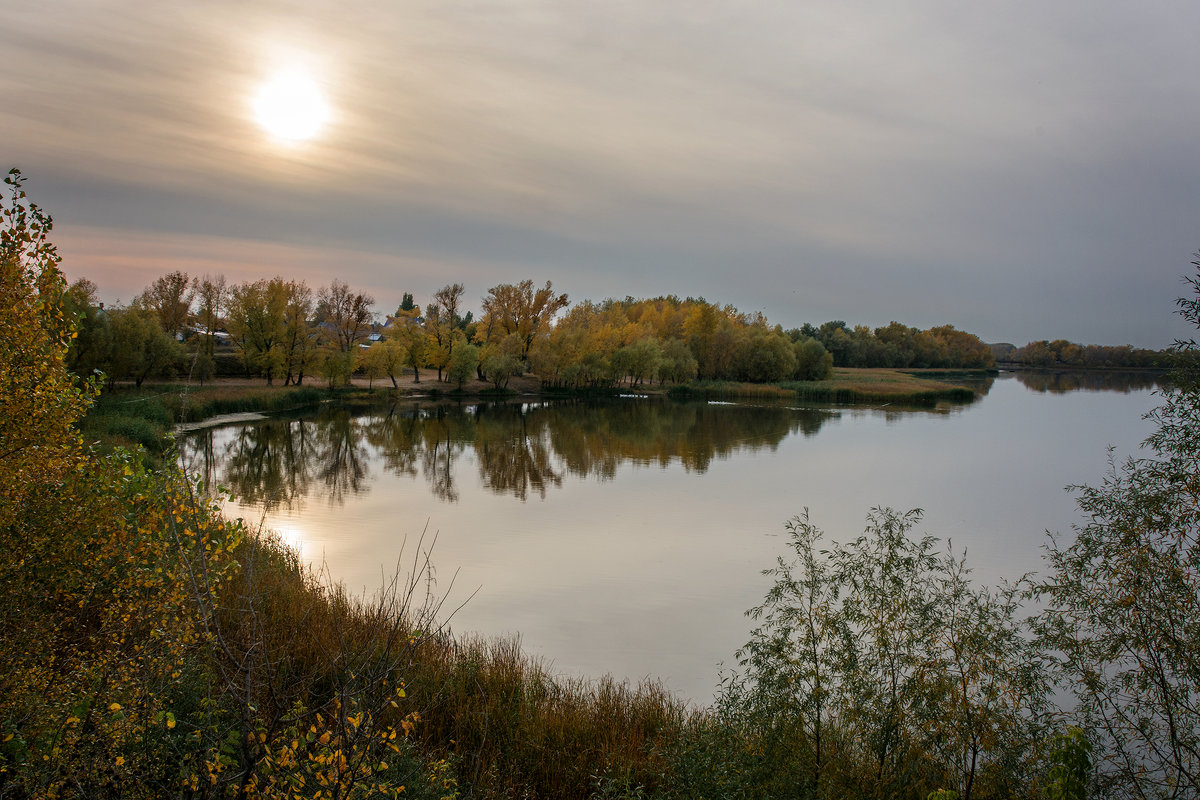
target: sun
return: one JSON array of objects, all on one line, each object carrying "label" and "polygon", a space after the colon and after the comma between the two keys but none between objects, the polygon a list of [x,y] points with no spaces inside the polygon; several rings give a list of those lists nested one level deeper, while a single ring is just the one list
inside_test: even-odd
[{"label": "sun", "polygon": [[274,73],[259,88],[253,100],[254,116],[259,125],[274,138],[289,143],[298,143],[312,139],[320,133],[330,118],[330,108],[316,80],[308,73],[298,69],[290,69]]}]

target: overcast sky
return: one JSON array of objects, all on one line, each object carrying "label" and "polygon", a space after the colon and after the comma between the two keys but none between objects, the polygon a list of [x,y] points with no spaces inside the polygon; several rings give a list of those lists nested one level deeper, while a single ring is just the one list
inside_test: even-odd
[{"label": "overcast sky", "polygon": [[[1200,238],[1200,2],[991,0],[928,2],[817,0],[350,0],[314,2],[40,0],[6,4],[0,26],[0,156],[26,173],[31,197],[52,212],[67,276],[92,278],[104,299],[126,301],[166,270],[223,274],[235,281],[281,274],[321,286],[336,276],[377,297],[377,312],[391,312],[408,290],[422,303],[447,282],[463,282],[473,306],[496,283],[549,279],[574,300],[667,294],[703,296],[791,327],[835,319],[864,324],[957,325],[991,342],[1063,337],[1080,342],[1161,347],[1189,331],[1171,313]],[[312,140],[286,143],[266,131],[253,99],[279,71],[312,75],[328,106],[328,120]]]}]

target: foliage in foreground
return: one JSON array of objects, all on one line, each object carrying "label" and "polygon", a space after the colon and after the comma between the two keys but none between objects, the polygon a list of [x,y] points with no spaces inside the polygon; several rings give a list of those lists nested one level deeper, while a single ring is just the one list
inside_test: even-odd
[{"label": "foliage in foreground", "polygon": [[821,549],[824,536],[804,515],[787,524],[793,556],[768,572],[775,582],[762,604],[750,613],[761,623],[740,655],[741,673],[728,681],[719,705],[723,719],[759,748],[747,765],[753,784],[779,797],[920,797],[945,787],[963,798],[1022,796],[1035,782],[1048,693],[1038,652],[1018,621],[1019,595],[1014,587],[996,591],[975,589],[963,558],[937,552],[933,537],[913,538],[909,533],[921,514],[879,509],[871,514],[865,534],[852,541]]},{"label": "foliage in foreground", "polygon": [[201,796],[323,797],[374,796],[454,794],[444,767],[419,760],[406,740],[413,723],[395,700],[403,695],[399,669],[412,645],[412,591],[384,592],[374,604],[353,604],[304,580],[292,562],[292,580],[272,583],[267,577],[289,575],[288,562],[261,569],[263,548],[238,525],[229,525],[176,474],[147,472],[136,457],[119,450],[103,456],[84,448],[74,427],[86,409],[90,392],[77,386],[64,364],[72,330],[56,251],[46,238],[51,220],[24,196],[19,172],[7,178],[0,238],[0,579],[0,632],[5,670],[0,675],[0,797]]},{"label": "foliage in foreground", "polygon": [[[1084,519],[1072,541],[1052,541],[1046,557],[1052,573],[1039,589],[1047,610],[1041,621],[1047,647],[1062,654],[1058,666],[1063,681],[1076,695],[1080,724],[1095,736],[1101,789],[1109,797],[1195,797],[1200,791],[1200,506],[1200,374],[1194,367],[1177,372],[1161,406],[1150,415],[1158,429],[1145,443],[1151,455],[1112,465],[1102,485],[1075,487]],[[1200,257],[1196,258],[1197,276],[1189,279],[1194,296],[1179,300],[1181,316],[1200,329]],[[1185,356],[1197,353],[1196,341],[1179,343]]]}]

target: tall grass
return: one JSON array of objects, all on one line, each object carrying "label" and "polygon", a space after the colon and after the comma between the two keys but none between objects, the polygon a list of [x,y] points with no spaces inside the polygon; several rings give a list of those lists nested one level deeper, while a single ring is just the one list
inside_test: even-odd
[{"label": "tall grass", "polygon": [[222,605],[228,609],[256,608],[261,641],[253,642],[242,611],[231,611],[227,623],[239,644],[232,650],[261,652],[284,673],[271,682],[304,689],[302,699],[309,708],[323,703],[349,672],[365,673],[373,652],[387,651],[381,661],[394,665],[388,679],[405,682],[406,694],[395,713],[397,719],[414,719],[413,743],[428,761],[443,759],[452,764],[464,797],[592,798],[600,781],[616,781],[653,789],[663,783],[670,771],[664,754],[697,714],[654,682],[632,687],[609,678],[595,680],[555,678],[513,638],[454,637],[436,617],[442,600],[424,593],[427,556],[414,565],[414,573],[394,580],[374,597],[353,597],[320,571],[303,566],[293,551],[276,538],[265,535],[239,552],[244,580],[233,583]]},{"label": "tall grass", "polygon": [[672,386],[667,391],[668,396],[674,399],[774,399],[789,400],[795,398],[795,393],[784,385],[770,384],[743,383],[728,381],[705,380],[697,380],[689,383]]},{"label": "tall grass", "polygon": [[419,650],[413,666],[413,694],[424,708],[419,734],[427,746],[454,753],[462,784],[487,797],[589,798],[602,777],[655,788],[669,772],[660,753],[687,723],[690,711],[655,682],[634,687],[606,678],[595,680],[553,678],[538,661],[523,653],[517,639],[499,639],[438,637]]},{"label": "tall grass", "polygon": [[905,405],[932,406],[940,402],[971,403],[977,398],[975,392],[968,388],[950,386],[943,388],[908,391],[859,389],[850,387],[803,383],[794,385],[794,395],[797,399],[812,402],[843,403],[872,403],[885,402]]}]

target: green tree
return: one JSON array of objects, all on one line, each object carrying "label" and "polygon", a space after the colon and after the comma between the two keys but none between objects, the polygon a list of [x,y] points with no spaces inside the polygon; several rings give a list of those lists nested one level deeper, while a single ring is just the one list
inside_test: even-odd
[{"label": "green tree", "polygon": [[187,325],[193,293],[192,282],[189,276],[181,271],[174,271],[158,278],[135,299],[134,306],[152,310],[156,316],[161,327],[169,336],[178,337]]},{"label": "green tree", "polygon": [[443,376],[443,371],[449,362],[452,334],[453,330],[440,306],[435,303],[429,303],[426,308],[424,316],[425,345],[423,349],[425,357],[424,366],[431,366],[437,369],[437,380],[441,383]]},{"label": "green tree", "polygon": [[670,338],[662,345],[662,360],[659,370],[660,383],[669,380],[676,383],[689,381],[697,377],[698,365],[694,355],[683,340],[678,338]]},{"label": "green tree", "polygon": [[875,509],[863,535],[847,543],[827,543],[805,514],[788,523],[792,555],[767,572],[774,582],[763,603],[749,612],[759,623],[738,659],[743,672],[728,682],[720,700],[721,712],[747,740],[752,757],[743,765],[758,786],[756,794],[805,797],[921,797],[938,788],[952,787],[959,797],[1012,796],[1025,792],[1036,772],[1035,749],[1048,690],[1040,660],[1018,616],[1020,595],[1016,589],[980,590],[971,585],[963,558],[938,554],[935,538],[909,535],[921,513]]},{"label": "green tree", "polygon": [[402,360],[403,365],[412,369],[414,376],[414,383],[420,383],[419,369],[427,363],[426,351],[427,347],[426,336],[420,328],[414,325],[410,326],[405,325],[390,335],[394,336],[402,350]]},{"label": "green tree", "polygon": [[68,368],[83,379],[88,379],[100,373],[111,371],[113,336],[110,316],[96,299],[97,286],[88,279],[82,278],[71,285],[64,296],[67,306],[75,322],[75,337],[69,345]]},{"label": "green tree", "polygon": [[357,365],[356,358],[357,353],[353,351],[342,351],[338,349],[331,343],[327,343],[318,349],[315,362],[315,371],[327,380],[330,389],[349,385]]},{"label": "green tree", "polygon": [[109,314],[113,342],[110,361],[111,376],[118,379],[132,379],[139,388],[147,377],[173,377],[184,361],[186,355],[183,345],[161,328],[156,312],[150,309],[133,306],[125,309],[115,309]]},{"label": "green tree", "polygon": [[796,370],[794,376],[797,380],[811,381],[828,379],[832,375],[833,367],[833,357],[816,338],[807,338],[797,342],[794,346],[796,361]]},{"label": "green tree", "polygon": [[463,285],[455,283],[444,287],[435,294],[434,301],[425,308],[424,327],[427,335],[426,354],[427,363],[437,369],[439,383],[443,377],[443,370],[448,368],[452,362],[454,349],[460,339],[457,335],[459,318],[458,311],[464,289]]},{"label": "green tree", "polygon": [[506,388],[512,376],[522,374],[523,367],[520,355],[523,347],[523,341],[518,334],[509,334],[497,342],[490,342],[480,347],[480,369],[485,379],[492,382],[496,389]]},{"label": "green tree", "polygon": [[1092,779],[1091,745],[1082,729],[1072,726],[1066,732],[1056,736],[1050,754],[1051,765],[1044,793],[1045,800],[1087,800]]},{"label": "green tree", "polygon": [[762,604],[747,613],[761,624],[754,630],[751,641],[737,654],[745,675],[730,682],[719,701],[726,717],[763,744],[762,759],[754,762],[755,782],[779,780],[795,785],[801,794],[822,798],[827,792],[831,718],[842,680],[831,657],[839,634],[830,563],[820,549],[822,532],[809,522],[807,511],[786,524],[794,559],[778,558],[776,567],[763,573],[774,581]]},{"label": "green tree", "polygon": [[229,333],[248,371],[256,371],[264,376],[269,386],[285,364],[285,344],[287,337],[287,314],[289,294],[286,282],[280,276],[269,280],[260,280],[237,285],[232,288],[227,312]]},{"label": "green tree", "polygon": [[[1052,536],[1046,558],[1052,574],[1040,585],[1040,597],[1047,607],[1041,620],[1047,649],[1060,654],[1058,667],[1064,683],[1076,693],[1078,724],[1096,736],[1100,790],[1108,797],[1195,797],[1200,791],[1200,594],[1200,414],[1200,377],[1192,368],[1176,373],[1172,387],[1163,391],[1163,404],[1149,415],[1158,428],[1144,443],[1149,455],[1112,464],[1101,485],[1074,487],[1084,520],[1070,540]],[[1200,329],[1200,253],[1194,264],[1198,274],[1188,279],[1194,294],[1179,300],[1179,313]],[[1177,345],[1182,355],[1195,352],[1198,345],[1192,339]]]},{"label": "green tree", "polygon": [[475,346],[467,343],[464,333],[460,330],[455,330],[452,339],[453,354],[450,359],[447,369],[447,377],[448,381],[455,384],[460,391],[466,383],[473,377],[479,362],[479,349]]},{"label": "green tree", "polygon": [[371,345],[364,360],[364,364],[369,376],[374,369],[378,375],[386,375],[391,381],[393,388],[398,388],[397,378],[401,373],[404,367],[405,348],[403,343],[394,333],[387,338]]}]

